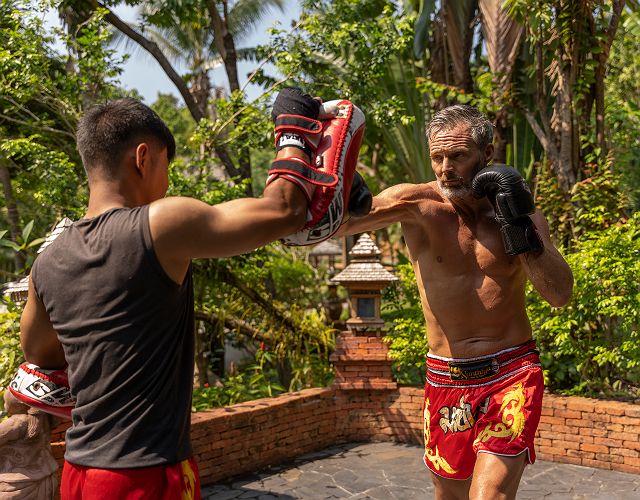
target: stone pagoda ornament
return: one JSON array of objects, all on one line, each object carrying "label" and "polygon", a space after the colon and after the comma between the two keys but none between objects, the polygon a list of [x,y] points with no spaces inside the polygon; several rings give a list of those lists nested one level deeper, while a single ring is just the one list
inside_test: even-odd
[{"label": "stone pagoda ornament", "polygon": [[392,374],[392,362],[388,354],[388,345],[381,339],[384,329],[384,322],[380,316],[381,302],[381,291],[390,283],[399,279],[384,268],[380,261],[380,251],[369,235],[365,233],[361,236],[349,253],[352,261],[345,269],[333,278],[332,282],[339,283],[347,289],[349,295],[350,317],[346,323],[347,330],[340,333],[336,340],[336,349],[330,358],[335,367],[335,377],[334,386],[342,390],[356,389],[383,390],[395,390],[397,386]]},{"label": "stone pagoda ornament", "polygon": [[358,240],[349,253],[350,257],[350,264],[330,281],[340,284],[346,288],[349,295],[350,317],[346,323],[347,328],[355,332],[369,330],[381,332],[384,326],[384,322],[381,318],[381,291],[392,282],[398,280],[396,276],[386,270],[380,261],[380,251],[370,236],[365,233]]}]

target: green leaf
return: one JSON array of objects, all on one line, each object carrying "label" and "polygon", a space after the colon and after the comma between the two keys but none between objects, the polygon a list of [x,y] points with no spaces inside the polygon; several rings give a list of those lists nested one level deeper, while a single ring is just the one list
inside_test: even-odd
[{"label": "green leaf", "polygon": [[20,245],[19,245],[14,242],[10,240],[7,240],[4,239],[0,240],[0,246],[8,247],[17,252],[19,252],[21,249]]},{"label": "green leaf", "polygon": [[22,241],[24,242],[28,241],[29,236],[33,228],[34,222],[33,218],[31,221],[26,224],[22,231]]},{"label": "green leaf", "polygon": [[435,0],[421,0],[420,5],[420,10],[418,18],[415,24],[414,43],[413,47],[414,55],[417,59],[420,59],[425,51],[428,39],[431,20],[431,16],[435,10]]},{"label": "green leaf", "polygon": [[27,248],[31,248],[39,245],[43,243],[47,239],[45,238],[37,238],[30,242],[26,247]]}]

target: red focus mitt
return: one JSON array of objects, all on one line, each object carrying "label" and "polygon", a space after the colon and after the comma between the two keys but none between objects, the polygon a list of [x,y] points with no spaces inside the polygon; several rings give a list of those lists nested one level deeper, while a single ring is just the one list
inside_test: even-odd
[{"label": "red focus mitt", "polygon": [[312,118],[295,114],[279,114],[275,119],[276,143],[280,145],[291,136],[303,138],[303,144],[311,159],[310,164],[298,158],[284,158],[275,160],[270,168],[267,184],[281,176],[298,184],[309,196],[309,211],[306,223],[302,230],[282,239],[286,245],[313,245],[330,238],[339,228],[347,211],[358,155],[364,132],[365,118],[361,110],[348,100],[334,100],[322,104],[317,120]]},{"label": "red focus mitt", "polygon": [[21,401],[28,405],[62,418],[71,419],[71,412],[75,405],[75,400],[71,394],[66,370],[46,370],[30,363],[22,363],[9,385],[10,392]]}]

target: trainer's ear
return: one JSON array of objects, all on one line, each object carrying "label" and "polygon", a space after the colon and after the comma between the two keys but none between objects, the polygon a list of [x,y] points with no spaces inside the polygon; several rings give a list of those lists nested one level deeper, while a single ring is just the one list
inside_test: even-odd
[{"label": "trainer's ear", "polygon": [[149,166],[150,160],[150,149],[148,144],[143,142],[137,145],[135,151],[135,165],[139,175],[142,177],[145,177]]}]

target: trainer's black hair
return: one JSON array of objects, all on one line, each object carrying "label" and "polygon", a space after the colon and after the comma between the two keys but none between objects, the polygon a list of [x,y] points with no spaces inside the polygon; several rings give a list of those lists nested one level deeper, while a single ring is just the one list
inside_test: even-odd
[{"label": "trainer's black hair", "polygon": [[127,149],[139,143],[152,138],[158,141],[167,148],[167,154],[170,162],[174,157],[176,148],[174,137],[162,119],[150,108],[138,100],[131,98],[123,98],[93,106],[84,113],[79,122],[76,137],[77,147],[87,174],[99,166],[106,174],[115,175],[123,156]]}]

